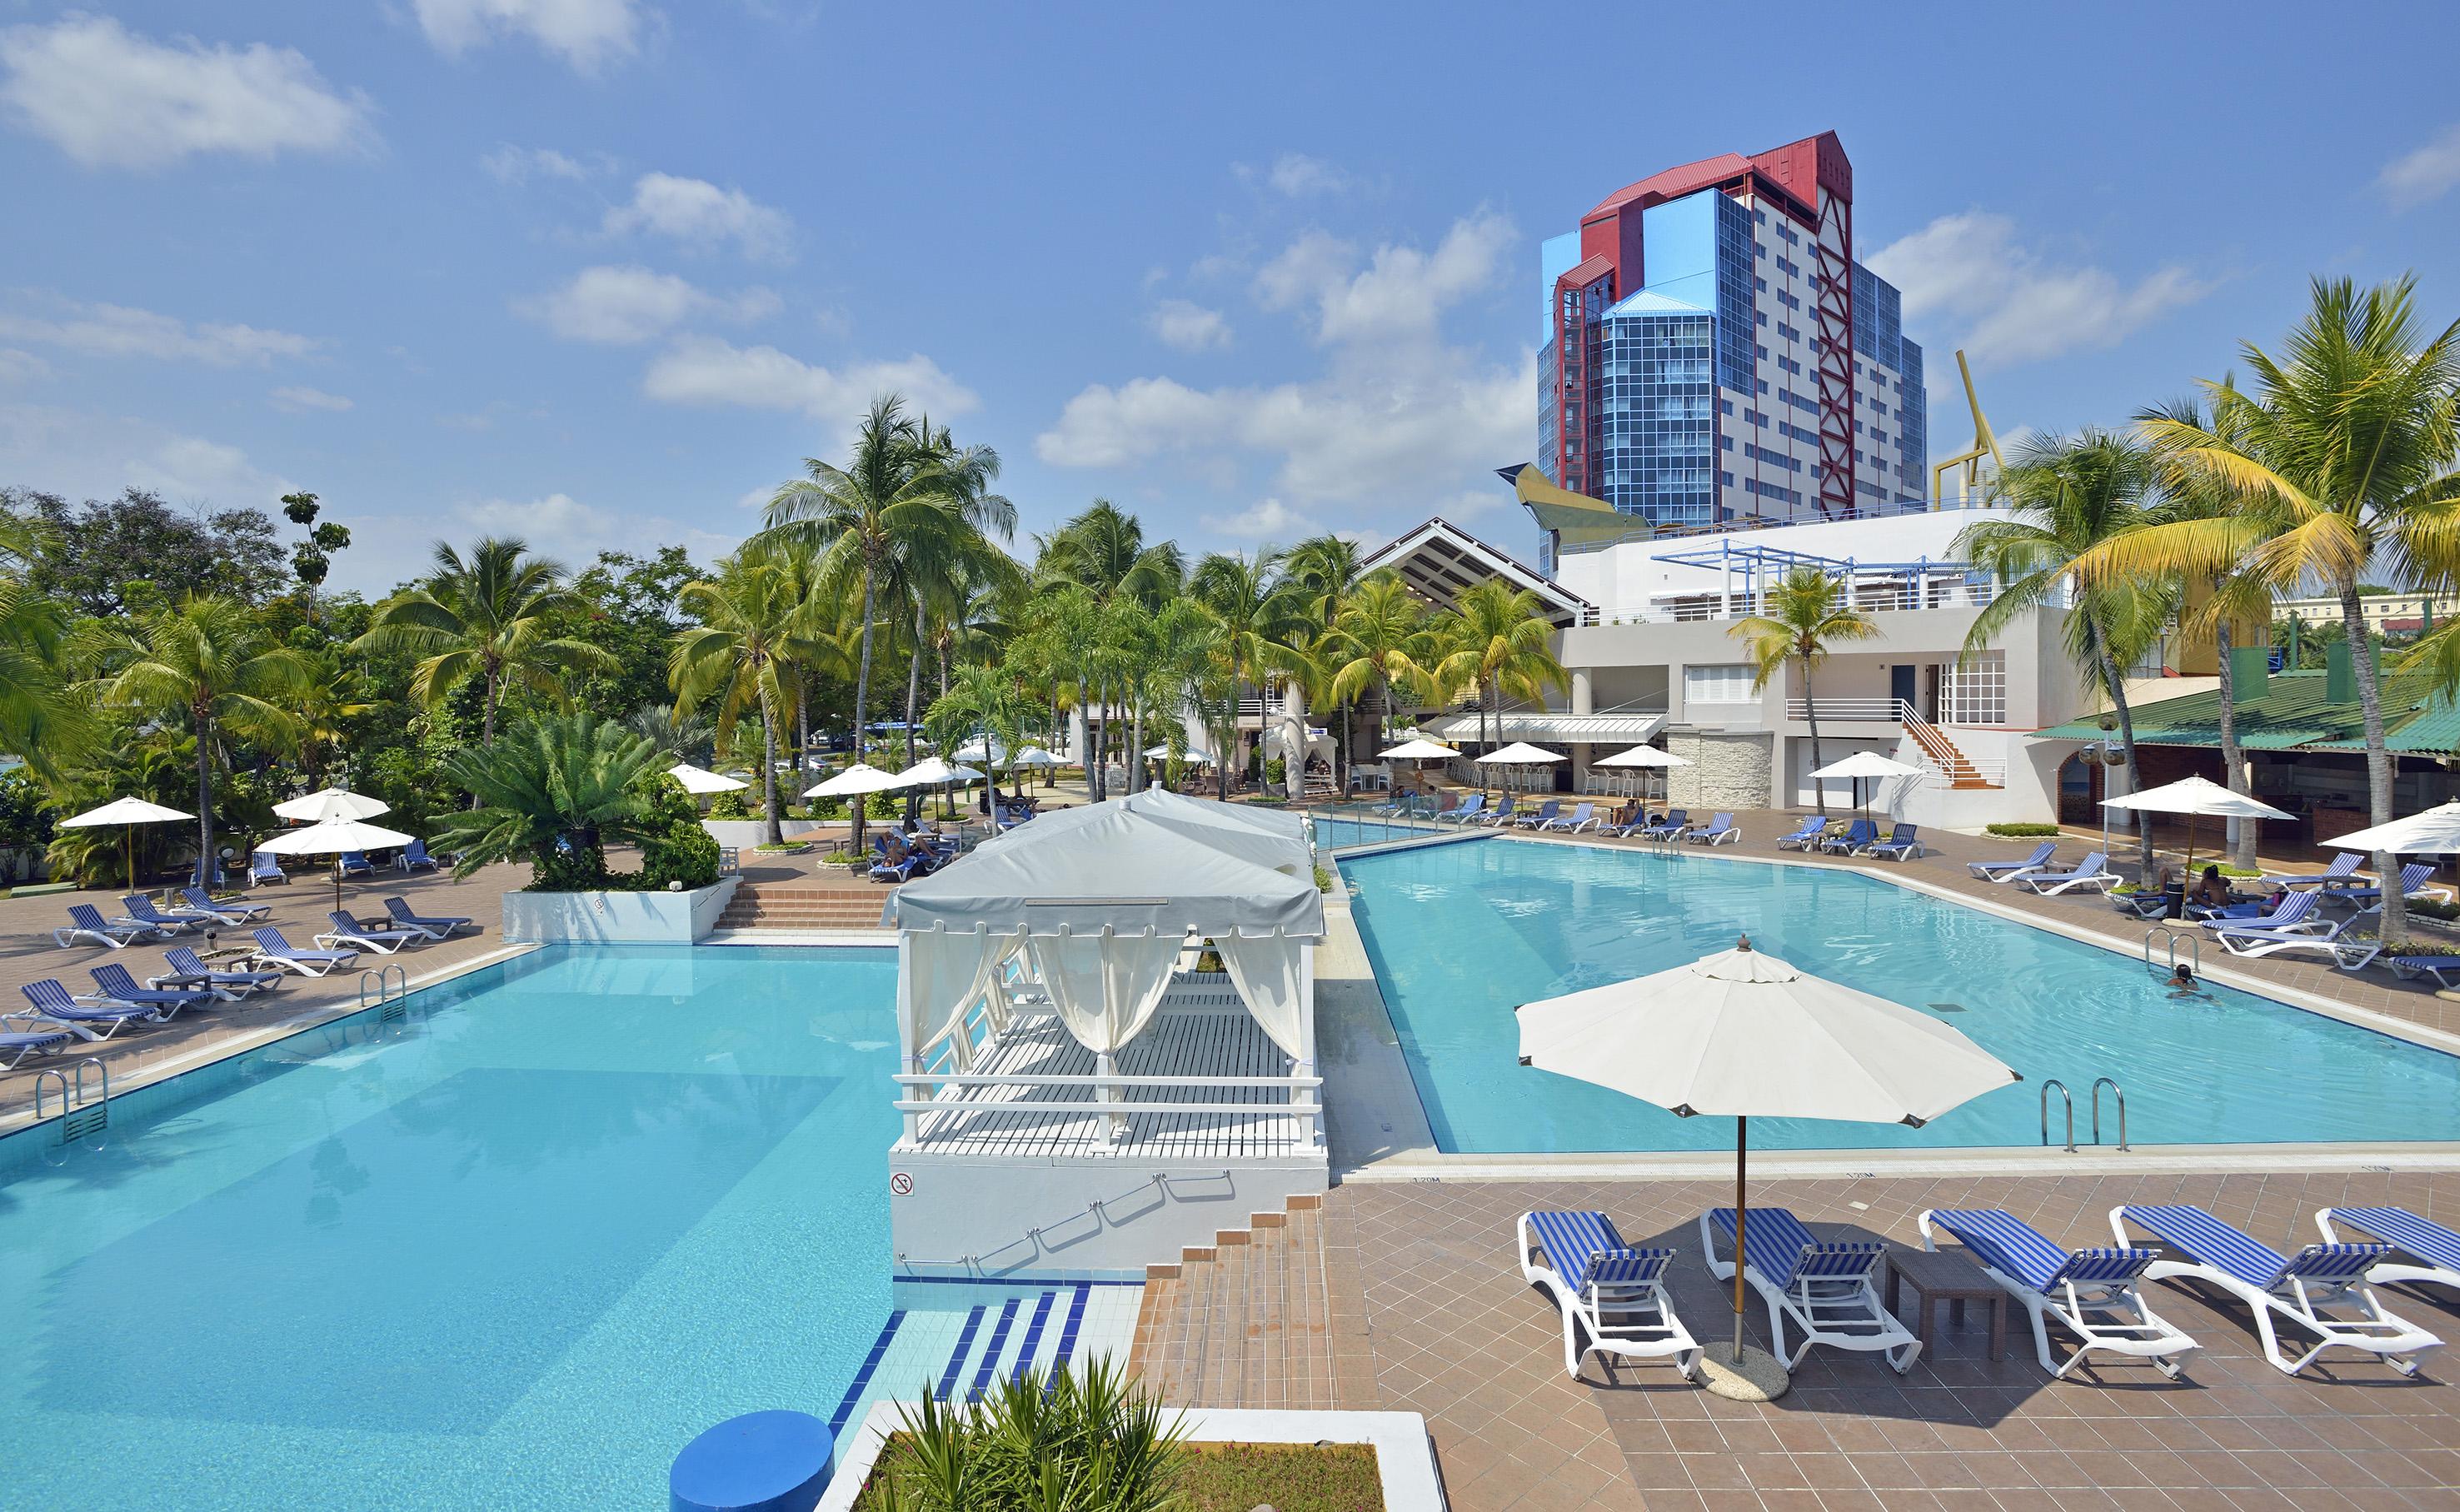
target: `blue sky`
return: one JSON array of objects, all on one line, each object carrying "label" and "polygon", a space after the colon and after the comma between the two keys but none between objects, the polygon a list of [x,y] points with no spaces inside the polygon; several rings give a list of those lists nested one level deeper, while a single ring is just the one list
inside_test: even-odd
[{"label": "blue sky", "polygon": [[1843,7],[1765,7],[1748,28],[1707,7],[1561,19],[1506,7],[863,6],[787,0],[401,0],[53,5],[0,0],[0,166],[12,224],[0,296],[0,480],[84,497],[139,483],[181,503],[261,504],[306,486],[358,533],[336,585],[381,589],[410,572],[433,538],[514,530],[566,557],[678,541],[711,556],[756,525],[756,502],[806,455],[835,456],[868,395],[893,386],[1006,458],[1005,488],[1037,530],[1105,494],[1195,547],[1246,546],[1333,527],[1378,539],[1440,511],[1518,550],[1527,543],[1489,469],[1531,455],[1538,244],[1621,184],[1673,163],[1836,129],[1856,162],[1858,250],[1904,287],[1909,330],[1931,352],[1935,455],[1969,435],[1948,352],[1966,344],[2002,433],[2111,421],[2229,367],[2237,339],[2275,340],[2318,271],[2375,280],[2416,269],[2429,317],[2460,318],[2460,113],[2443,87],[2460,13],[2353,4],[2178,12],[2087,6],[1998,20],[1962,6],[1895,22]]}]

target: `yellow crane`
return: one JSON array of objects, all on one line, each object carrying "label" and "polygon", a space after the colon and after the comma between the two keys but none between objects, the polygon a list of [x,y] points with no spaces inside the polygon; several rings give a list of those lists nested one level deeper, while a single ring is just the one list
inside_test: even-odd
[{"label": "yellow crane", "polygon": [[[1962,493],[1967,505],[1976,501],[1976,495],[1994,494],[2006,466],[1996,437],[1980,406],[1971,372],[1963,350],[1959,349],[1956,356],[1975,427],[1975,437],[1971,447],[1936,464],[1933,468],[1933,507],[1942,507],[1945,477],[1951,469],[1962,467]],[[1981,467],[1985,456],[1992,465],[1985,491]]]}]

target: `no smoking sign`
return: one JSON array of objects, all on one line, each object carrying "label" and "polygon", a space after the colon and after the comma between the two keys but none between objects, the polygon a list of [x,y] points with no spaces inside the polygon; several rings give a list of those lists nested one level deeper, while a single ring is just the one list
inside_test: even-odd
[{"label": "no smoking sign", "polygon": [[914,1188],[913,1179],[910,1173],[901,1171],[892,1173],[889,1185],[893,1196],[901,1197],[910,1195]]}]

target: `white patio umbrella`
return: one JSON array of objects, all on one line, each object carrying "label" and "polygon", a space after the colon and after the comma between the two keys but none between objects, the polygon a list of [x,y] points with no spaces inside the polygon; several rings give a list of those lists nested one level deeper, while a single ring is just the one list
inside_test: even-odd
[{"label": "white patio umbrella", "polygon": [[275,804],[272,811],[280,817],[305,822],[319,822],[331,818],[372,819],[390,812],[390,804],[381,799],[336,786],[329,786],[314,792]]},{"label": "white patio umbrella", "polygon": [[1380,759],[1403,759],[1415,760],[1451,758],[1461,754],[1453,748],[1421,738],[1415,738],[1378,753]]},{"label": "white patio umbrella", "polygon": [[1868,818],[1868,802],[1861,798],[1860,779],[1920,775],[1920,769],[1868,751],[1855,754],[1811,773],[1814,779],[1844,777],[1852,779],[1856,805],[1862,808],[1864,819]]},{"label": "white patio umbrella", "polygon": [[2460,801],[2451,801],[2408,817],[2331,839],[2325,842],[2336,848],[2398,855],[2460,855]]},{"label": "white patio umbrella", "polygon": [[752,785],[747,781],[729,777],[688,763],[679,763],[669,769],[669,775],[675,777],[689,794],[697,797],[742,790]]},{"label": "white patio umbrella", "polygon": [[1692,764],[1687,758],[1644,744],[1594,761],[1591,765],[1602,767],[1676,768]]},{"label": "white patio umbrella", "polygon": [[[126,796],[90,811],[57,821],[57,827],[98,827],[116,825],[123,827],[129,886],[135,889],[138,885],[134,866],[133,829],[134,825],[194,819],[194,815]],[[201,862],[201,882],[211,875]]]},{"label": "white patio umbrella", "polygon": [[[1210,765],[1213,758],[1205,752],[1192,748],[1182,754],[1180,759],[1188,764]],[[1144,753],[1147,757],[1155,759],[1167,759],[1171,754],[1167,743],[1162,743],[1147,748]]]},{"label": "white patio umbrella", "polygon": [[1055,767],[1061,764],[1058,758],[1046,750],[1038,746],[1028,746],[1019,751],[1007,764],[1014,766],[1025,766],[1048,768]]},{"label": "white patio umbrella", "polygon": [[2289,814],[2197,776],[2160,786],[2102,800],[2104,809],[2185,815],[2189,817],[2185,875],[2191,886],[2195,839],[2195,817],[2207,816],[2248,819],[2289,819]]},{"label": "white patio umbrella", "polygon": [[807,790],[803,796],[809,798],[863,796],[875,792],[897,790],[908,784],[902,776],[886,772],[864,763],[856,763]]},{"label": "white patio umbrella", "polygon": [[342,880],[337,859],[344,853],[409,844],[414,837],[353,819],[332,818],[273,836],[255,846],[258,851],[279,855],[329,856],[337,858],[333,874],[336,910],[342,906]]},{"label": "white patio umbrella", "polygon": [[937,756],[924,759],[898,774],[901,786],[911,787],[923,786],[944,789],[950,785],[984,780],[985,773],[973,768],[952,764]]},{"label": "white patio umbrella", "polygon": [[1914,1010],[1804,972],[1741,940],[1734,948],[1665,971],[1518,1007],[1519,1063],[1601,1085],[1667,1109],[1680,1117],[1730,1116],[1736,1118],[1736,1249],[1733,1347],[1725,1362],[1709,1352],[1711,1391],[1763,1400],[1785,1390],[1785,1371],[1774,1358],[1742,1346],[1749,1117],[1757,1116],[1920,1124],[2022,1076],[1956,1029]]},{"label": "white patio umbrella", "polygon": [[1474,758],[1479,764],[1509,764],[1521,765],[1557,762],[1568,759],[1564,756],[1523,742],[1515,742]]}]

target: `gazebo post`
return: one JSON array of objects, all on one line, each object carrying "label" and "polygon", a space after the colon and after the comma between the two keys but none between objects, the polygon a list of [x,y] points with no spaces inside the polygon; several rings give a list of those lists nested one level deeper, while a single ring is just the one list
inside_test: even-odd
[{"label": "gazebo post", "polygon": [[1731,1359],[1739,1368],[1744,1358],[1747,1183],[1748,1136],[1748,1116],[1737,1116],[1737,1134],[1735,1260],[1733,1292],[1734,1328]]}]

